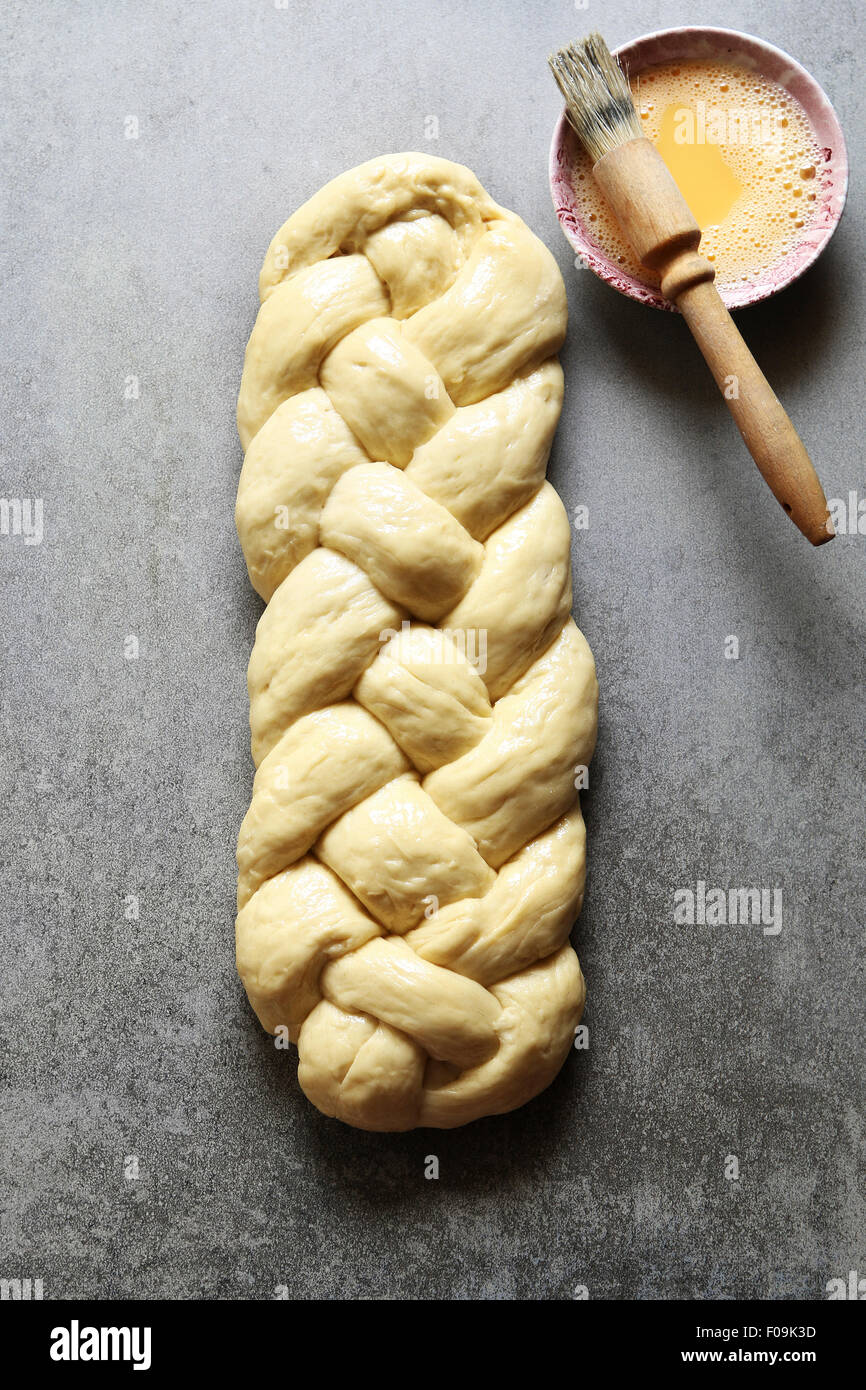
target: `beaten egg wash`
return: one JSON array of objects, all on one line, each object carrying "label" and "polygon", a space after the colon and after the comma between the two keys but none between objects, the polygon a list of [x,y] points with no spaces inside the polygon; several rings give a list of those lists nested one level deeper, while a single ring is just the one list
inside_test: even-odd
[{"label": "beaten egg wash", "polygon": [[[815,214],[819,151],[807,117],[795,99],[779,85],[745,67],[708,60],[664,64],[646,69],[629,80],[645,134],[656,144],[702,231],[701,251],[715,266],[719,289],[756,278],[780,261],[797,241]],[[585,227],[601,251],[635,278],[657,285],[659,277],[641,265],[628,244],[593,177],[591,160],[581,147],[573,168],[574,195]]]}]

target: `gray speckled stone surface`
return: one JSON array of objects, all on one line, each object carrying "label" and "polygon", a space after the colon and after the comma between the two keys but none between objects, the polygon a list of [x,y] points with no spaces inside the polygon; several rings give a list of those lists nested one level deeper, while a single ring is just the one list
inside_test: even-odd
[{"label": "gray speckled stone surface", "polygon": [[[573,264],[550,205],[545,160],[559,101],[544,62],[549,48],[596,25],[615,43],[669,23],[714,22],[756,31],[802,58],[834,98],[856,162],[862,150],[864,11],[852,3],[702,3],[431,3],[108,3],[62,6],[36,1],[5,6],[2,24],[10,71],[4,134],[3,497],[44,499],[42,544],[1,535],[2,645],[3,1218],[0,1277],[43,1278],[46,1297],[269,1298],[281,1284],[296,1298],[571,1298],[582,1284],[593,1298],[822,1297],[828,1278],[866,1267],[863,1194],[862,1041],[864,882],[863,537],[846,535],[815,553],[786,520],[746,456],[681,323],[621,299]],[[299,1094],[294,1058],[275,1051],[250,1014],[233,967],[234,838],[250,792],[245,668],[259,605],[247,582],[231,518],[240,457],[232,414],[262,252],[281,220],[332,175],[377,153],[418,146],[464,162],[551,245],[565,274],[571,308],[566,403],[549,473],[569,507],[589,506],[590,530],[574,534],[576,613],[596,652],[602,687],[602,726],[589,797],[590,884],[576,939],[589,984],[590,1052],[572,1056],[552,1089],[523,1111],[448,1134],[363,1135],[325,1120]],[[742,327],[811,446],[830,497],[863,497],[863,187],[857,179],[843,225],[819,266],[780,298],[742,316]],[[702,879],[711,885],[780,887],[783,929],[674,926],[673,891]],[[440,1180],[424,1180],[426,1155],[439,1155]],[[439,139],[425,144],[426,116],[439,116]],[[739,636],[740,660],[724,659],[726,636]],[[725,1178],[726,1155],[739,1158],[740,1180]]]}]

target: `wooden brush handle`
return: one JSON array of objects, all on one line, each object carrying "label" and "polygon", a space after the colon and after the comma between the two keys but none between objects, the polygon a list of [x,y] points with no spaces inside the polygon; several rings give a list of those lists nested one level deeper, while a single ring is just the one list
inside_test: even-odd
[{"label": "wooden brush handle", "polygon": [[749,451],[772,492],[799,529],[816,546],[835,536],[823,489],[803,443],[737,329],[714,284],[715,268],[697,253],[701,232],[660,154],[648,139],[637,139],[620,146],[595,164],[594,174],[641,262],[661,274],[661,292],[677,304],[716,380]]},{"label": "wooden brush handle", "polygon": [[834,538],[824,491],[803,442],[741,336],[712,281],[708,279],[680,291],[675,300],[716,380],[750,453],[777,500],[808,539],[816,546]]}]

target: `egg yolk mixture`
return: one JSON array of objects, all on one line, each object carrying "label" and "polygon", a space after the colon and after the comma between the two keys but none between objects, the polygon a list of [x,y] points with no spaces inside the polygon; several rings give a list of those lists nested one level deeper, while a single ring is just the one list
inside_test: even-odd
[{"label": "egg yolk mixture", "polygon": [[[702,231],[701,251],[715,266],[719,288],[754,279],[778,263],[793,248],[816,213],[819,149],[807,117],[795,99],[778,84],[744,67],[707,60],[665,64],[649,68],[629,79],[645,134],[657,145]],[[576,204],[589,235],[614,264],[648,284],[658,285],[659,277],[641,265],[627,243],[592,176],[592,162],[581,147],[572,172]]]}]

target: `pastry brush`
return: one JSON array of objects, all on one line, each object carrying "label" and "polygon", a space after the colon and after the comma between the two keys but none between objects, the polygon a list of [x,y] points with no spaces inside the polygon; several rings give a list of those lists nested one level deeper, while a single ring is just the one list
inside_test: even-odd
[{"label": "pastry brush", "polygon": [[595,178],[641,263],[661,275],[661,292],[679,308],[723,395],[750,453],[777,500],[805,536],[816,546],[835,536],[823,489],[802,441],[738,331],[715,286],[713,265],[698,253],[701,231],[660,153],[642,131],[627,79],[599,33],[559,50],[548,61],[564,97],[568,120],[592,159]]}]

